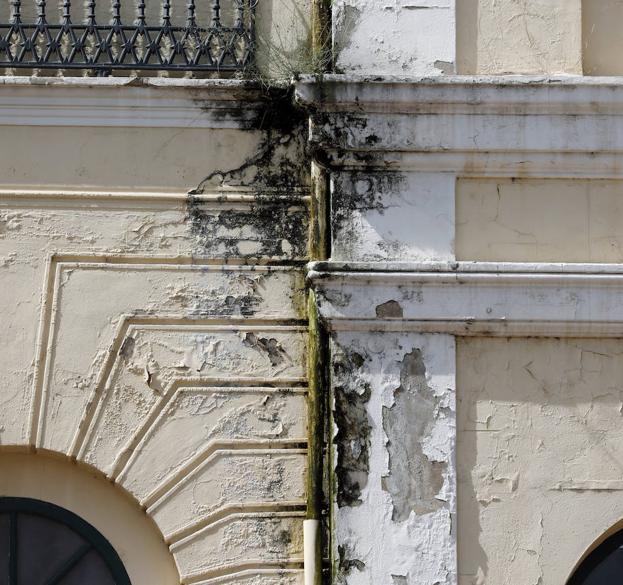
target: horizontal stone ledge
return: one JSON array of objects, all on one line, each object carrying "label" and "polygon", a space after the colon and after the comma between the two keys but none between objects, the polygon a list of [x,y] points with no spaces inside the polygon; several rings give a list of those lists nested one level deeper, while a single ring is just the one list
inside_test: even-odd
[{"label": "horizontal stone ledge", "polygon": [[623,79],[613,77],[565,76],[459,76],[413,77],[344,75],[335,74],[321,76],[304,76],[295,83],[296,99],[303,105],[313,107],[315,112],[349,112],[353,114],[381,113],[385,114],[430,112],[445,113],[495,113],[588,114],[623,113]]},{"label": "horizontal stone ledge", "polygon": [[371,320],[340,319],[340,320],[326,320],[327,329],[331,332],[404,333],[451,335],[458,337],[499,337],[508,338],[512,337],[559,338],[611,338],[616,339],[623,338],[623,326],[621,322],[597,322],[585,323],[546,321],[486,321],[468,320],[464,321],[422,320],[414,320],[392,321],[375,319]]},{"label": "horizontal stone ledge", "polygon": [[566,152],[517,150],[513,151],[471,150],[432,150],[410,151],[398,144],[385,144],[383,148],[371,149],[366,146],[349,148],[339,147],[329,142],[323,142],[319,147],[318,152],[322,152],[321,163],[333,170],[370,173],[425,172],[453,173],[460,177],[503,178],[513,177],[546,179],[550,178],[593,179],[623,179],[623,167],[621,163],[623,151],[623,143],[621,152],[604,152],[588,151]]},{"label": "horizontal stone ledge", "polygon": [[312,276],[316,274],[361,273],[386,273],[390,272],[403,273],[477,273],[530,273],[553,274],[623,274],[623,264],[603,263],[538,262],[503,262],[459,261],[395,262],[351,262],[315,261],[307,264],[308,270]]},{"label": "horizontal stone ledge", "polygon": [[585,264],[574,267],[561,264],[528,264],[462,263],[448,264],[449,270],[444,270],[444,263],[409,265],[386,264],[376,271],[366,271],[372,266],[362,263],[349,270],[344,264],[331,271],[318,270],[333,267],[328,264],[315,264],[307,276],[316,293],[320,313],[331,329],[364,330],[412,330],[463,335],[517,335],[560,336],[567,335],[623,337],[623,270],[621,265],[597,265]]},{"label": "horizontal stone ledge", "polygon": [[202,80],[130,77],[86,78],[11,77],[0,77],[0,125],[41,126],[145,127],[237,129],[252,129],[262,118],[262,113],[270,102],[269,95],[257,84],[242,80]]}]

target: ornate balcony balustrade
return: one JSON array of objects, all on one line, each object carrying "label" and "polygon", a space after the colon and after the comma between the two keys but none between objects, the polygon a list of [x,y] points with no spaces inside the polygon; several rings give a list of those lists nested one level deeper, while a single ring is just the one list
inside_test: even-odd
[{"label": "ornate balcony balustrade", "polygon": [[91,70],[103,75],[119,70],[214,71],[241,71],[251,64],[254,51],[254,16],[256,0],[119,0],[9,0],[4,16],[0,11],[0,68],[57,69],[74,69]]}]

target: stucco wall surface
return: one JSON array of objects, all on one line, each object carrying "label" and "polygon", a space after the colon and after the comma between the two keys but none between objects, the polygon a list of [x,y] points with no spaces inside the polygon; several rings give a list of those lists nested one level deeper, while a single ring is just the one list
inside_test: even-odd
[{"label": "stucco wall surface", "polygon": [[337,71],[343,73],[410,75],[434,75],[455,73],[455,0],[393,0],[385,2],[374,0],[337,0],[333,4],[333,29]]},{"label": "stucco wall surface", "polygon": [[[619,468],[621,285],[618,227],[622,97],[620,80],[555,77],[448,77],[412,79],[326,76],[322,85],[305,78],[296,86],[299,100],[314,107],[310,137],[331,175],[332,258],[312,265],[309,277],[332,340],[334,570],[337,578],[348,583],[454,583],[457,554],[461,584],[563,584],[587,547],[621,518]],[[451,473],[454,387],[459,401],[458,489]],[[569,27],[544,18],[542,41]],[[459,490],[457,523],[452,522],[455,490]],[[455,381],[454,338],[458,336],[459,355]],[[484,335],[498,339],[461,339]],[[556,1],[548,6],[568,10]]]},{"label": "stucco wall surface", "polygon": [[[103,88],[51,83],[35,93],[27,82],[0,88],[0,134],[0,262],[3,335],[0,344],[0,444],[7,449],[25,448],[49,452],[92,466],[133,498],[154,522],[171,551],[182,582],[244,581],[250,583],[292,583],[302,576],[302,522],[305,511],[306,432],[306,324],[301,264],[307,257],[307,190],[297,163],[302,155],[299,126],[256,126],[247,115],[268,119],[260,95],[241,104],[239,95],[250,97],[241,83],[228,88],[210,84],[198,92],[140,86]],[[5,108],[19,109],[20,97],[32,114],[29,124],[17,115],[13,126]],[[93,119],[62,116],[72,105]],[[139,578],[134,585],[152,585],[155,581]],[[151,116],[157,127],[145,128]]]},{"label": "stucco wall surface", "polygon": [[456,257],[460,260],[528,262],[600,262],[619,263],[623,261],[623,236],[619,229],[623,216],[621,201],[623,183],[619,181],[555,179],[546,180],[517,178],[513,179],[458,179],[456,190]]},{"label": "stucco wall surface", "polygon": [[453,527],[455,508],[454,430],[455,423],[454,366],[454,338],[450,336],[339,332],[332,339],[333,465],[334,486],[333,517],[334,526],[333,551],[335,582],[353,585],[383,583],[398,585],[427,585],[456,583],[455,534]]},{"label": "stucco wall surface", "polygon": [[474,339],[460,339],[457,345],[457,409],[458,526],[459,583],[510,584],[518,583],[551,585],[564,582],[583,554],[601,534],[620,521],[623,514],[621,499],[621,415],[623,392],[621,385],[623,345],[620,340],[572,339]]},{"label": "stucco wall surface", "polygon": [[623,2],[619,0],[582,0],[582,7],[583,69],[585,75],[606,76],[623,74],[623,65],[618,57],[623,46],[623,42],[617,31],[617,25],[623,17]]},{"label": "stucco wall surface", "polygon": [[457,72],[461,74],[519,74],[554,73],[582,74],[582,0],[462,0],[457,2]]}]

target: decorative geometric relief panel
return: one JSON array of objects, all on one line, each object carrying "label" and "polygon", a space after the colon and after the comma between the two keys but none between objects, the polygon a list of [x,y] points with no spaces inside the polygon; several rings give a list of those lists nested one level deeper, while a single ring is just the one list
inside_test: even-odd
[{"label": "decorative geometric relief panel", "polygon": [[209,263],[181,264],[179,259],[53,255],[49,260],[30,408],[30,443],[40,449],[61,453],[94,467],[128,491],[157,523],[176,561],[183,583],[241,582],[258,583],[287,583],[300,580],[302,573],[302,522],[305,510],[306,432],[305,322],[299,310],[300,277],[291,267],[241,266]]}]

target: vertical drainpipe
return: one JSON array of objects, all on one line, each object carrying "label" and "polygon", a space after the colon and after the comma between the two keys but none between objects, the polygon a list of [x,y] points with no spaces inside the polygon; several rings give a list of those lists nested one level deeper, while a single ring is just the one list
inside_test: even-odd
[{"label": "vertical drainpipe", "polygon": [[[309,288],[307,295],[307,315],[309,324],[308,355],[308,456],[307,513],[304,528],[304,561],[305,585],[323,585],[323,535],[328,532],[323,512],[327,499],[325,495],[325,471],[328,437],[326,423],[328,412],[328,335],[319,317],[315,292]],[[328,232],[328,214],[329,204],[328,171],[313,161],[311,170],[312,192],[310,211],[310,225],[309,254],[312,261],[327,260],[331,254]],[[331,70],[332,62],[331,0],[312,0],[312,41],[314,72],[318,77],[318,82],[322,84],[322,74]]]},{"label": "vertical drainpipe", "polygon": [[308,300],[309,340],[307,353],[308,359],[308,468],[307,495],[307,514],[304,523],[304,561],[305,585],[321,585],[323,581],[323,548],[322,535],[326,518],[323,513],[325,498],[324,494],[325,474],[326,417],[327,381],[326,369],[328,348],[326,332],[319,318],[314,291],[308,290]]}]

